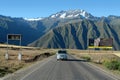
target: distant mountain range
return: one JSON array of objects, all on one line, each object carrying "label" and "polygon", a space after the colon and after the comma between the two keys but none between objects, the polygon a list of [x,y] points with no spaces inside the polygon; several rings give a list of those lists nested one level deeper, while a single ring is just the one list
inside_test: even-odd
[{"label": "distant mountain range", "polygon": [[98,17],[94,16],[87,12],[83,10],[70,10],[66,11],[61,11],[51,15],[49,17],[43,18],[35,18],[31,19],[23,18],[14,18],[0,15],[0,42],[5,43],[7,34],[22,34],[22,45],[26,45],[44,48],[72,48],[83,49],[87,49],[88,47],[88,39],[91,38],[113,38],[113,43],[114,50],[120,50],[120,17],[118,16],[111,15],[107,17]]}]

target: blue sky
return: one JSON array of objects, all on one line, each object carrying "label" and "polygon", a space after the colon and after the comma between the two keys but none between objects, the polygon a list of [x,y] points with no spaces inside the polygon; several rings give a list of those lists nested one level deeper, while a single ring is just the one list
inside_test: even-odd
[{"label": "blue sky", "polygon": [[115,15],[120,16],[120,0],[0,0],[0,15],[10,16],[15,17],[21,17],[32,18],[43,17],[47,17],[52,14],[53,14],[62,10],[81,9],[86,11],[90,13],[95,16],[100,16],[98,17],[102,16]]}]

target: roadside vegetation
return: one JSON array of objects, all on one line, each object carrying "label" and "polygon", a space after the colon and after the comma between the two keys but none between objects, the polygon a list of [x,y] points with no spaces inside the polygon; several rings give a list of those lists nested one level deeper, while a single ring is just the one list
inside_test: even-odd
[{"label": "roadside vegetation", "polygon": [[39,61],[50,56],[55,54],[56,50],[50,49],[34,49],[30,48],[29,50],[29,48],[25,49],[22,49],[22,61],[19,61],[18,58],[18,53],[21,51],[17,48],[12,48],[14,47],[10,48],[9,48],[8,52],[9,56],[9,58],[10,59],[6,60],[5,59],[6,48],[0,48],[0,77],[2,77],[10,73],[12,73],[20,69],[31,65],[38,61]]},{"label": "roadside vegetation", "polygon": [[[83,59],[87,61],[91,62],[98,66],[102,68],[107,69],[113,72],[114,73],[118,74],[119,76],[120,74],[120,57],[117,56],[113,54],[115,52],[113,51],[105,51],[107,50],[103,51],[96,51],[82,50],[68,50],[70,54],[74,55],[75,57],[79,59]],[[119,54],[120,54],[120,52],[116,52]]]},{"label": "roadside vegetation", "polygon": [[89,56],[81,56],[81,58],[87,61],[91,61],[91,57]]},{"label": "roadside vegetation", "polygon": [[[19,49],[15,48],[11,47],[13,48],[9,48],[9,60],[5,60],[4,55],[5,57],[6,49],[7,48],[0,48],[0,77],[2,77],[10,73],[12,73],[20,69],[31,65],[32,64],[33,64],[37,61],[39,61],[50,56],[55,54],[58,50],[59,49],[40,49],[36,48],[38,49],[33,48],[32,50],[32,48],[22,49],[22,61],[20,61],[17,59],[19,51]],[[73,55],[77,57],[79,59],[83,59],[89,62],[90,62],[94,63],[100,67],[104,68],[105,70],[105,68],[111,70],[111,71],[116,73],[120,75],[120,57],[117,56],[112,53],[114,52],[108,51],[94,51],[82,50],[72,49],[68,49],[67,51],[68,53]]]},{"label": "roadside vegetation", "polygon": [[119,70],[120,72],[120,61],[115,59],[116,60],[110,60],[112,61],[108,60],[103,62],[103,65],[109,69],[112,70]]}]

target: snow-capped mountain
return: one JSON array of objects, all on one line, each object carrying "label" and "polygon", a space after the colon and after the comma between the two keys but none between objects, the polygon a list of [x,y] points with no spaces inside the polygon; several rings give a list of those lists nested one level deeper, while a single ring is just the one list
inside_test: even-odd
[{"label": "snow-capped mountain", "polygon": [[38,21],[44,19],[40,17],[38,18],[24,18],[24,20],[31,21]]},{"label": "snow-capped mountain", "polygon": [[49,17],[43,18],[40,17],[36,18],[24,18],[24,20],[31,21],[37,21],[49,18],[52,19],[50,18],[55,19],[69,19],[74,18],[87,19],[91,19],[96,18],[89,13],[84,10],[77,9],[75,10],[61,11],[51,15]]},{"label": "snow-capped mountain", "polygon": [[50,16],[50,18],[57,18],[61,19],[70,18],[74,18],[78,17],[88,19],[92,17],[94,17],[89,13],[88,13],[84,10],[83,10],[77,9],[79,10],[75,10],[61,11],[59,12]]}]

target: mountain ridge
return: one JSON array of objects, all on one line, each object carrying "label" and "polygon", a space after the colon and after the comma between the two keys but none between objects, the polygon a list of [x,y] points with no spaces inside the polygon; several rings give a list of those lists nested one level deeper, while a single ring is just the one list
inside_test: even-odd
[{"label": "mountain ridge", "polygon": [[[71,10],[67,11],[61,11],[51,15],[49,17],[41,18],[43,19],[39,18],[37,20],[37,18],[29,20],[25,20],[24,18],[14,18],[7,16],[0,16],[0,42],[4,43],[6,42],[6,38],[7,34],[11,34],[9,33],[16,34],[22,34],[23,36],[22,41],[22,45],[27,45],[33,42],[34,43],[35,41],[39,42],[39,38],[40,39],[46,36],[49,32],[50,30],[52,33],[52,37],[50,38],[48,38],[46,45],[49,44],[48,48],[51,45],[56,46],[60,48],[61,45],[62,47],[64,42],[64,47],[72,48],[85,49],[87,45],[85,44],[88,39],[88,37],[83,37],[87,34],[87,36],[94,37],[99,37],[100,35],[108,37],[112,36],[113,38],[114,36],[117,38],[114,38],[115,42],[113,43],[115,44],[114,47],[115,50],[120,50],[120,49],[116,47],[119,47],[120,41],[118,40],[120,40],[119,36],[120,32],[119,33],[120,27],[120,16],[117,16],[111,15],[107,17],[98,17],[94,16],[87,12],[83,10]],[[65,26],[65,25],[70,26],[70,24],[74,27],[70,27],[71,30],[69,30],[66,26],[62,33],[67,32],[69,33],[69,35],[65,35],[59,36],[62,38],[59,40],[57,39],[59,39],[58,34],[57,36],[59,30],[57,28]],[[81,30],[79,31],[81,32],[77,31],[77,34],[73,36],[73,32],[76,32],[76,26],[78,23],[82,23],[77,26],[79,26],[79,28],[83,30],[82,32]],[[87,30],[87,26],[96,28],[92,31],[91,32],[88,28]],[[56,42],[59,41],[61,44],[55,44],[53,43]],[[60,41],[63,37],[66,41],[63,40],[62,43]],[[55,41],[51,43],[53,44],[48,43],[52,40],[54,40]],[[69,37],[65,37],[67,36],[70,36],[74,38],[74,40]],[[54,16],[57,18],[52,18],[53,15],[57,15],[58,16]],[[84,32],[90,32],[91,34],[91,35],[86,33]],[[36,45],[43,43],[41,41],[40,43],[36,43]],[[81,44],[81,47],[78,46],[78,44]],[[81,25],[85,27],[80,27],[79,25]],[[46,38],[50,36],[51,32]],[[70,45],[66,44],[70,42]],[[70,39],[72,40],[67,40],[67,38]],[[40,46],[38,47],[42,47],[44,46]],[[89,17],[85,17],[88,16],[89,14]],[[103,33],[104,31],[104,34],[100,34]],[[72,43],[73,40],[74,43]],[[87,14],[86,16],[84,15]],[[50,39],[53,38],[55,39]],[[58,15],[56,14],[60,14]],[[83,34],[84,36],[82,36]],[[44,47],[46,47],[45,45]],[[101,30],[98,30],[99,29]],[[53,30],[55,31],[52,31]],[[80,39],[82,40],[79,40]]]},{"label": "mountain ridge", "polygon": [[[43,48],[68,48],[72,49],[70,48],[79,49],[88,49],[88,42],[89,38],[113,38],[114,41],[112,42],[114,43],[113,46],[114,50],[119,50],[120,44],[119,46],[120,40],[119,42],[120,38],[114,36],[114,35],[118,34],[118,32],[113,30],[114,27],[105,22],[94,22],[89,20],[88,22],[88,20],[84,20],[84,21],[74,23],[70,23],[63,25],[65,26],[60,26],[55,28],[44,36],[39,39],[36,41],[28,45],[31,46],[35,46]],[[120,35],[118,36],[120,37]],[[34,45],[35,44],[37,45]]]},{"label": "mountain ridge", "polygon": [[77,9],[78,10],[73,10],[63,11],[57,12],[57,13],[50,16],[50,18],[61,18],[62,19],[67,18],[71,18],[80,17],[80,16],[87,19],[87,18],[92,17],[93,17],[89,12],[88,14],[85,10],[81,10]]}]

